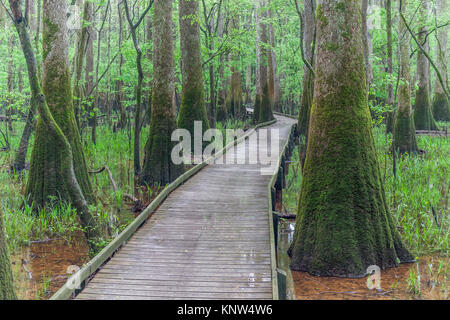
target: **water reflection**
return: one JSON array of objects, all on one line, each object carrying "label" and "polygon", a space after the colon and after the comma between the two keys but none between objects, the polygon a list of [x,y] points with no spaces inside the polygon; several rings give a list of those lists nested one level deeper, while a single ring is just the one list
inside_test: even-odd
[{"label": "water reflection", "polygon": [[[420,257],[416,263],[404,264],[398,267],[381,271],[381,290],[369,290],[367,286],[367,278],[355,279],[328,277],[316,277],[304,272],[287,272],[288,276],[292,274],[292,288],[290,289],[288,278],[288,297],[293,298],[295,292],[295,298],[301,300],[401,300],[412,299],[435,300],[449,300],[449,294],[450,282],[449,257],[428,256]],[[286,252],[292,240],[294,231],[295,221],[281,220],[279,228],[279,240],[278,259],[280,268],[286,271],[289,267],[289,258]]]}]

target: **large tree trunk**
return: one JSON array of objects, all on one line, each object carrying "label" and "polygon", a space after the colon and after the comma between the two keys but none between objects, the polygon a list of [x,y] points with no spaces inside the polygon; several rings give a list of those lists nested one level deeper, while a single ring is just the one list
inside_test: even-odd
[{"label": "large tree trunk", "polygon": [[[399,21],[399,35],[404,35],[399,37],[400,78],[398,92],[398,105],[394,127],[393,142],[393,149],[401,154],[406,152],[411,153],[416,153],[418,150],[416,138],[414,122],[412,118],[411,96],[410,61],[409,51],[410,45],[410,38],[406,26],[400,18]],[[407,12],[408,0],[404,0],[399,2],[399,8],[403,13]]]},{"label": "large tree trunk", "polygon": [[[90,213],[86,199],[87,195],[91,197],[92,193],[83,193],[91,184],[81,179],[88,177],[73,111],[73,104],[68,67],[67,45],[66,8],[66,1],[50,0],[44,0],[44,20],[43,37],[45,41],[43,45],[44,71],[44,91],[48,94],[49,105],[41,88],[37,70],[36,61],[31,42],[21,11],[21,0],[9,0],[15,26],[18,33],[27,65],[32,101],[36,106],[39,116],[34,147],[31,159],[30,173],[26,190],[27,200],[38,207],[42,207],[50,200],[49,196],[59,196],[64,200],[69,201],[77,211],[87,239],[98,239],[100,235],[95,222]],[[88,244],[92,250],[96,250],[96,244],[94,240]]]},{"label": "large tree trunk", "polygon": [[273,119],[273,104],[270,98],[270,94],[268,76],[268,72],[269,58],[270,56],[269,51],[267,48],[268,43],[267,22],[267,4],[266,0],[260,0],[260,7],[257,14],[260,14],[259,28],[260,34],[260,63],[259,67],[260,69],[259,73],[261,90],[261,94],[259,98],[259,106],[257,123],[262,123]]},{"label": "large tree trunk", "polygon": [[[430,64],[426,57],[421,50],[418,50],[417,55],[417,67],[418,87],[416,91],[414,118],[415,128],[418,130],[437,130],[438,128],[432,113],[430,95]],[[427,23],[428,11],[428,4],[427,0],[423,0],[419,10],[420,14],[420,26],[418,36],[419,43],[424,43],[426,34],[428,31]],[[429,53],[429,44],[428,41],[422,47]]]},{"label": "large tree trunk", "polygon": [[[437,56],[436,63],[442,77],[443,82],[446,86],[448,82],[447,57],[447,37],[448,25],[437,29],[437,37],[436,52]],[[438,79],[436,79],[435,84],[433,102],[432,107],[434,118],[439,121],[450,121],[450,111],[448,98]],[[448,8],[447,4],[448,0],[436,0],[436,14],[439,14],[443,18],[445,18]],[[439,24],[442,24],[446,22],[439,19]]]},{"label": "large tree trunk", "polygon": [[[182,93],[181,104],[178,119],[178,127],[186,129],[191,133],[191,137],[194,137],[194,121],[201,121],[203,133],[210,128],[205,102],[205,96],[203,84],[203,74],[201,54],[201,49],[200,28],[196,18],[199,14],[199,4],[197,0],[179,0],[180,41],[182,60]],[[192,139],[192,151],[194,151],[194,139]]]},{"label": "large tree trunk", "polygon": [[293,244],[290,249],[292,269],[322,276],[361,277],[365,275],[368,266],[376,265],[383,269],[398,266],[399,261],[404,262],[413,260],[401,242],[395,223],[386,202],[372,131],[371,120],[366,91],[361,23],[360,2],[353,0],[323,0],[317,11],[317,46],[316,75],[314,89],[314,97],[309,134],[309,142],[303,176]]},{"label": "large tree trunk", "polygon": [[3,223],[3,215],[2,208],[0,208],[0,300],[13,300],[17,299],[16,295],[14,291],[13,278],[11,268],[11,263],[6,241],[4,224]]},{"label": "large tree trunk", "polygon": [[172,132],[177,129],[175,105],[174,84],[174,63],[172,29],[172,1],[160,0],[155,0],[154,4],[153,23],[154,28],[153,37],[154,53],[153,57],[154,71],[152,105],[150,133],[145,148],[145,154],[143,170],[140,179],[140,184],[145,185],[153,185],[153,183],[158,183],[164,185],[173,181],[185,170],[182,165],[174,165],[171,159],[171,153],[175,143],[171,141]]},{"label": "large tree trunk", "polygon": [[[54,119],[71,146],[75,176],[84,196],[89,203],[94,201],[92,190],[78,130],[75,120],[68,64],[68,41],[67,29],[65,21],[66,3],[54,0],[45,0],[44,4],[43,53],[43,89],[49,109]],[[29,201],[40,207],[44,206],[50,199],[50,197],[55,196],[70,202],[72,191],[64,178],[63,155],[57,141],[59,138],[49,134],[47,125],[40,116],[37,124],[35,141],[31,161],[30,173],[27,185],[26,192]]]}]

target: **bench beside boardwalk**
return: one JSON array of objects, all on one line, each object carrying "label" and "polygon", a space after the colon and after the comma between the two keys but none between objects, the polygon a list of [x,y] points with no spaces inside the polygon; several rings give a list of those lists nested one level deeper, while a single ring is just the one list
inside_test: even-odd
[{"label": "bench beside boardwalk", "polygon": [[[261,166],[253,164],[235,164],[229,165],[213,163],[207,166],[177,189],[171,193],[150,218],[92,279],[76,298],[81,299],[133,300],[138,299],[163,300],[182,299],[273,299],[272,282],[270,231],[268,212],[268,186],[271,175],[261,175]],[[276,115],[278,121],[269,127],[280,129],[280,150],[288,138],[291,126],[295,124],[295,120]],[[235,146],[235,159],[241,159],[251,152],[255,152],[257,146],[251,144],[252,138]]]}]

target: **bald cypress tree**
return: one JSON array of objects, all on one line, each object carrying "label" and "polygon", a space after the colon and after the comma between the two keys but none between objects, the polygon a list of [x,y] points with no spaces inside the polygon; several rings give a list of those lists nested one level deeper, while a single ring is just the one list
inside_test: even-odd
[{"label": "bald cypress tree", "polygon": [[[430,90],[430,64],[428,60],[421,50],[418,50],[417,55],[417,65],[418,87],[416,91],[415,106],[413,118],[414,117],[415,128],[418,130],[437,130],[438,128],[433,116],[431,107]],[[418,34],[418,39],[420,43],[425,43],[423,46],[424,50],[429,51],[429,44],[425,37],[428,31],[427,25],[428,21],[427,19],[428,13],[428,0],[423,0],[419,9],[420,19],[420,26]]]},{"label": "bald cypress tree", "polygon": [[[411,154],[417,152],[418,148],[416,140],[415,128],[411,104],[411,90],[410,67],[410,58],[409,54],[410,42],[410,37],[405,24],[400,18],[399,20],[399,35],[404,35],[399,37],[400,78],[398,90],[398,106],[395,120],[393,136],[393,149],[401,154],[406,152]],[[406,13],[408,4],[407,0],[399,0],[399,11],[402,15]]]},{"label": "bald cypress tree", "polygon": [[291,256],[291,269],[322,276],[356,277],[365,276],[367,266],[378,265],[381,269],[398,266],[399,262],[411,261],[412,257],[405,248],[402,243],[394,221],[386,202],[371,126],[371,120],[366,89],[366,79],[364,64],[360,0],[323,0],[317,10],[317,56],[315,72],[314,94],[309,132],[309,139],[303,175],[294,239],[289,252]]},{"label": "bald cypress tree", "polygon": [[[21,10],[23,1],[17,0],[10,0],[13,21],[17,31],[26,61],[31,92],[31,103],[35,104],[39,113],[39,117],[31,162],[30,172],[26,190],[27,199],[38,207],[43,207],[51,200],[52,196],[59,196],[64,200],[70,202],[77,211],[87,239],[98,239],[100,235],[95,222],[90,213],[86,198],[92,197],[92,193],[84,193],[87,185],[81,183],[83,177],[88,177],[74,115],[67,63],[67,45],[66,5],[65,1],[44,0],[44,56],[44,88],[48,95],[49,103],[46,95],[41,88],[36,61],[29,35]],[[97,249],[95,241],[90,241],[89,245],[93,251]],[[83,167],[86,173],[82,174]]]},{"label": "bald cypress tree", "polygon": [[[43,89],[47,104],[54,119],[71,146],[75,176],[85,199],[89,202],[94,201],[92,190],[88,175],[87,167],[79,133],[75,119],[68,63],[68,35],[65,15],[67,4],[63,1],[46,0],[43,4]],[[47,127],[41,116],[38,120],[34,145],[31,158],[30,173],[25,192],[30,202],[34,202],[36,206],[44,207],[52,197],[58,197],[68,202],[72,202],[70,187],[63,178],[64,174],[62,164],[62,156],[61,148],[58,144],[55,137],[49,134]]]},{"label": "bald cypress tree", "polygon": [[[439,20],[444,20],[438,24],[443,26],[437,30],[437,36],[436,51],[437,57],[436,62],[442,76],[443,83],[447,86],[448,80],[447,54],[448,32],[448,26],[444,25],[446,13],[448,13],[448,0],[436,0],[436,6],[437,8],[436,13]],[[434,118],[439,121],[450,121],[450,111],[448,98],[443,87],[438,79],[436,79],[432,107]]]},{"label": "bald cypress tree", "polygon": [[269,81],[268,76],[269,58],[271,59],[268,46],[269,42],[268,36],[267,13],[267,0],[259,0],[260,7],[258,8],[259,20],[259,33],[260,46],[259,51],[260,55],[259,62],[259,80],[260,90],[259,97],[257,98],[255,103],[259,103],[259,108],[257,108],[257,112],[254,116],[257,123],[262,123],[273,119],[273,102],[270,98]]},{"label": "bald cypress tree", "polygon": [[177,128],[175,104],[174,81],[174,64],[172,30],[172,1],[162,0],[154,0],[153,24],[154,28],[153,37],[154,52],[153,57],[153,75],[151,121],[150,131],[148,139],[146,143],[143,170],[140,177],[140,184],[145,185],[145,184],[152,185],[156,183],[164,185],[173,181],[183,172],[184,168],[180,165],[175,165],[171,160],[171,152],[175,144],[171,139],[172,132]]},{"label": "bald cypress tree", "polygon": [[194,121],[201,121],[203,132],[210,128],[206,109],[203,79],[203,73],[201,56],[200,27],[198,22],[199,6],[198,0],[179,0],[180,39],[182,58],[182,97],[178,120],[178,127],[186,129],[194,136]]}]

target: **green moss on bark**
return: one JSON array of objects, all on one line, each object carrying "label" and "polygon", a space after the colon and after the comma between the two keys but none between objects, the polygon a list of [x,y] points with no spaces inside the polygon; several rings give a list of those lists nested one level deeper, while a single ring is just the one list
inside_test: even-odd
[{"label": "green moss on bark", "polygon": [[418,148],[416,139],[415,128],[414,122],[409,112],[401,111],[397,111],[393,135],[393,149],[400,154],[408,153],[409,154],[414,154],[418,152]]},{"label": "green moss on bark", "polygon": [[177,128],[175,117],[159,112],[152,113],[150,132],[145,148],[145,157],[143,169],[140,179],[140,185],[153,185],[154,183],[158,183],[163,186],[174,181],[176,178],[184,172],[184,165],[175,165],[171,160],[171,152],[176,143],[171,141],[172,132]]},{"label": "green moss on bark", "polygon": [[13,300],[17,299],[16,295],[14,291],[13,278],[11,268],[11,263],[6,240],[4,227],[3,222],[3,215],[1,207],[0,209],[0,300]]},{"label": "green moss on bark", "polygon": [[258,123],[261,123],[273,120],[274,119],[273,112],[273,104],[270,98],[269,90],[269,86],[268,82],[266,82],[263,88],[263,90],[260,103],[259,114],[259,119]]},{"label": "green moss on bark", "polygon": [[450,121],[450,112],[448,99],[445,93],[435,93],[433,100],[432,109],[435,120],[440,121]]},{"label": "green moss on bark", "polygon": [[[74,172],[86,201],[94,202],[92,187],[89,180],[87,167],[74,113],[73,99],[68,66],[67,43],[67,36],[64,30],[60,30],[53,12],[46,8],[44,22],[43,37],[44,41],[43,46],[44,59],[43,64],[43,90],[47,104],[54,119],[71,146],[73,159]],[[34,202],[37,207],[44,207],[53,196],[71,203],[70,191],[64,178],[61,148],[59,144],[59,137],[53,136],[48,130],[45,124],[39,116],[36,129],[35,141],[31,157],[30,172],[25,193],[28,197],[29,203]]]},{"label": "green moss on bark", "polygon": [[438,127],[434,119],[433,115],[431,111],[431,104],[428,89],[420,86],[416,92],[414,116],[415,129],[420,130],[438,130]]},{"label": "green moss on bark", "polygon": [[[358,2],[349,0],[340,0],[347,6],[345,12],[336,11],[332,0],[323,2],[323,11],[329,19],[329,23],[319,26],[317,33],[318,45],[314,102],[312,106],[309,133],[309,138],[303,175],[294,239],[289,252],[291,256],[291,268],[320,276],[363,277],[369,265],[377,265],[383,269],[397,266],[401,262],[411,261],[412,257],[403,245],[393,219],[387,206],[372,133],[370,113],[367,100],[362,44],[360,8]],[[330,50],[326,44],[332,40],[343,44],[336,50]],[[354,33],[355,37],[344,41],[342,37],[345,31]]]},{"label": "green moss on bark", "polygon": [[[155,1],[154,6],[153,21],[154,31],[153,35],[154,47],[153,67],[154,73],[152,92],[153,92],[152,99],[151,122],[149,137],[146,143],[143,169],[139,181],[140,185],[151,185],[158,183],[163,186],[175,180],[178,176],[184,172],[184,166],[174,164],[171,159],[171,152],[176,143],[171,141],[171,136],[174,130],[178,128],[175,113],[175,101],[173,81],[174,77],[174,65],[172,35],[172,3],[165,1]],[[201,92],[188,90],[185,96],[185,106],[198,96]],[[184,112],[183,121],[187,120],[191,113],[196,111],[189,108],[189,112]]]},{"label": "green moss on bark", "polygon": [[[182,55],[182,69],[183,83],[181,104],[178,119],[178,127],[186,129],[191,133],[191,137],[194,137],[194,125],[195,121],[201,121],[203,133],[210,128],[206,107],[203,83],[203,73],[201,56],[200,33],[199,23],[193,17],[197,16],[199,12],[199,5],[198,1],[179,0],[180,39]],[[192,139],[192,150],[194,150],[194,139]]]}]

